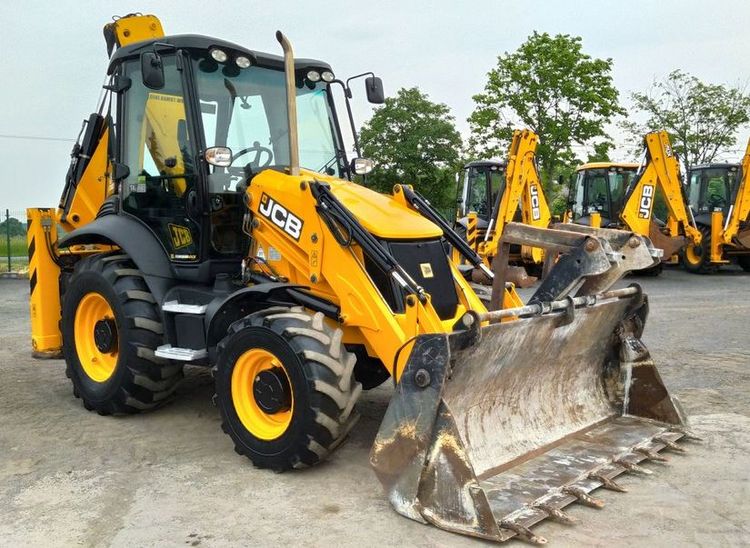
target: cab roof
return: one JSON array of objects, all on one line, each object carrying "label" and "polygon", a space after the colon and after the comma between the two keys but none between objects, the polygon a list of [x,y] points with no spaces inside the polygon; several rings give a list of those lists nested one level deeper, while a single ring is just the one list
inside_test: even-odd
[{"label": "cab roof", "polygon": [[704,169],[713,169],[724,168],[726,169],[737,168],[741,167],[739,163],[711,163],[707,164],[702,164],[693,166],[690,168],[691,170]]},{"label": "cab roof", "polygon": [[482,167],[495,167],[503,169],[508,165],[505,161],[493,160],[477,160],[475,161],[471,161],[464,165],[464,169],[468,169],[473,167],[477,168]]},{"label": "cab roof", "polygon": [[[110,59],[108,74],[112,74],[119,63],[126,59],[138,56],[144,51],[155,48],[161,53],[171,50],[170,46],[176,49],[188,48],[205,50],[216,48],[247,56],[257,65],[269,68],[284,70],[283,56],[251,50],[239,45],[221,39],[200,35],[186,34],[169,36],[133,43],[115,50]],[[298,69],[313,68],[331,70],[330,64],[314,59],[296,58],[294,67]]]},{"label": "cab roof", "polygon": [[591,169],[605,169],[613,167],[617,168],[636,169],[640,168],[640,164],[636,163],[620,162],[590,162],[579,166],[576,168],[576,172]]}]

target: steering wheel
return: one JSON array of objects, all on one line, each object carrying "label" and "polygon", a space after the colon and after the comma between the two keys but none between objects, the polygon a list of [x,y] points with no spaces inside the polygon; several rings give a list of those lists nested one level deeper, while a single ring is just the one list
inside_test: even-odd
[{"label": "steering wheel", "polygon": [[720,194],[710,194],[708,198],[709,204],[712,207],[723,207],[726,205],[726,201],[725,197]]},{"label": "steering wheel", "polygon": [[[248,167],[253,173],[270,165],[273,159],[273,153],[271,149],[261,146],[259,142],[255,141],[251,147],[244,148],[236,153],[232,156],[232,163],[241,156],[254,152],[255,154],[253,159],[242,167],[231,167],[227,170],[233,174],[242,176]],[[261,159],[265,153],[266,157],[265,162],[261,164]]]}]

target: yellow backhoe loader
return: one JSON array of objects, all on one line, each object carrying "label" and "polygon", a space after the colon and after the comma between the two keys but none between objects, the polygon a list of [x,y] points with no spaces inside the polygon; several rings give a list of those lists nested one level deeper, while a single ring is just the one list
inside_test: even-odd
[{"label": "yellow backhoe loader", "polygon": [[[569,210],[567,218],[575,223],[595,227],[622,228],[650,238],[656,248],[663,250],[662,260],[676,262],[678,253],[689,243],[699,245],[702,238],[690,211],[681,180],[678,159],[674,156],[667,132],[661,131],[647,134],[644,139],[644,158],[642,164],[599,162],[585,164],[576,169],[577,175],[569,192]],[[645,272],[654,275],[661,273],[661,264]],[[658,213],[655,208],[658,203],[661,207]]]},{"label": "yellow backhoe loader", "polygon": [[[498,541],[514,538],[543,542],[529,527],[546,518],[571,521],[563,509],[573,502],[601,506],[591,493],[598,488],[619,489],[613,478],[670,449],[689,436],[683,417],[640,339],[649,306],[638,285],[611,289],[626,272],[655,263],[655,251],[648,240],[630,232],[602,229],[550,230],[509,223],[502,244],[542,246],[562,255],[526,305],[500,280],[501,306],[488,311],[448,256],[450,245],[480,269],[484,262],[409,185],[396,185],[392,195],[381,195],[350,180],[370,167],[363,158],[346,159],[332,93],[339,87],[352,94],[324,61],[294,58],[290,42],[279,32],[284,57],[259,52],[219,39],[195,35],[164,36],[155,16],[131,15],[112,22],[104,31],[111,53],[103,97],[75,148],[60,207],[29,210],[32,341],[36,356],[50,356],[62,350],[74,392],[85,408],[103,414],[128,414],[159,407],[174,392],[185,364],[211,367],[222,425],[238,452],[260,467],[279,471],[318,464],[342,441],[358,419],[355,404],[362,391],[392,378],[395,390],[371,450],[371,463],[394,508],[405,516],[456,532]],[[370,73],[365,85],[370,102],[383,102],[382,82]]]},{"label": "yellow backhoe loader", "polygon": [[694,273],[710,273],[716,271],[721,265],[735,261],[744,271],[750,271],[750,143],[749,141],[741,164],[710,164],[693,167],[688,173],[689,197],[690,206],[694,214],[698,228],[702,234],[702,240],[696,244],[690,244],[683,250],[682,263],[685,269]]},{"label": "yellow backhoe loader", "polygon": [[[513,134],[507,162],[487,161],[473,161],[464,166],[456,225],[456,230],[483,259],[486,266],[491,267],[493,259],[497,255],[504,229],[510,223],[516,221],[531,226],[546,228],[550,225],[552,218],[538,174],[535,155],[539,139],[535,133],[529,130],[516,130]],[[538,278],[534,276],[529,276],[526,269],[530,267],[540,272],[544,257],[543,248],[515,245],[510,250],[508,280],[520,287],[530,287]],[[462,268],[470,273],[473,280],[482,283],[491,283],[482,270]],[[460,262],[460,256],[456,251],[453,258]]]}]

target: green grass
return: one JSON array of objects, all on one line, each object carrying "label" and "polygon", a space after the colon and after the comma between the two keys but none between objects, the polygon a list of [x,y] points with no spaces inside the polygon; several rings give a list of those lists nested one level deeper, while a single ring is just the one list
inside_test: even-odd
[{"label": "green grass", "polygon": [[[10,256],[27,256],[27,244],[25,236],[13,236],[10,240]],[[7,264],[8,249],[6,236],[0,233],[0,259],[5,259],[5,264]]]},{"label": "green grass", "polygon": [[16,272],[21,271],[27,269],[28,265],[28,261],[27,257],[17,257],[11,258],[11,267],[8,271],[8,266],[7,257],[2,257],[0,260],[0,272]]}]

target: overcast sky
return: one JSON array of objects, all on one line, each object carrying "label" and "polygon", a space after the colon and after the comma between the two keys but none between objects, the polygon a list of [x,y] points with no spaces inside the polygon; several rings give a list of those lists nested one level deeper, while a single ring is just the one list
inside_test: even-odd
[{"label": "overcast sky", "polygon": [[[482,91],[486,73],[494,66],[498,55],[516,49],[533,30],[582,35],[584,51],[593,56],[614,59],[614,81],[625,100],[630,91],[646,89],[652,81],[677,67],[713,83],[746,83],[750,77],[750,4],[747,0],[679,1],[631,0],[550,1],[478,1],[432,0],[428,2],[388,1],[228,1],[214,2],[189,0],[149,1],[4,1],[0,1],[0,75],[0,136],[31,136],[57,140],[36,140],[0,137],[0,208],[22,209],[28,206],[57,206],[72,146],[83,119],[94,109],[108,60],[101,28],[114,16],[137,11],[159,15],[167,34],[194,33],[220,37],[260,51],[280,52],[273,33],[280,28],[291,38],[297,55],[327,60],[340,78],[370,69],[383,78],[387,95],[402,87],[418,86],[434,100],[450,105],[461,133],[468,134],[466,120],[473,108],[472,95]],[[363,89],[355,88],[355,115],[359,124],[370,115]],[[738,146],[743,148],[750,132],[744,128]]]}]

